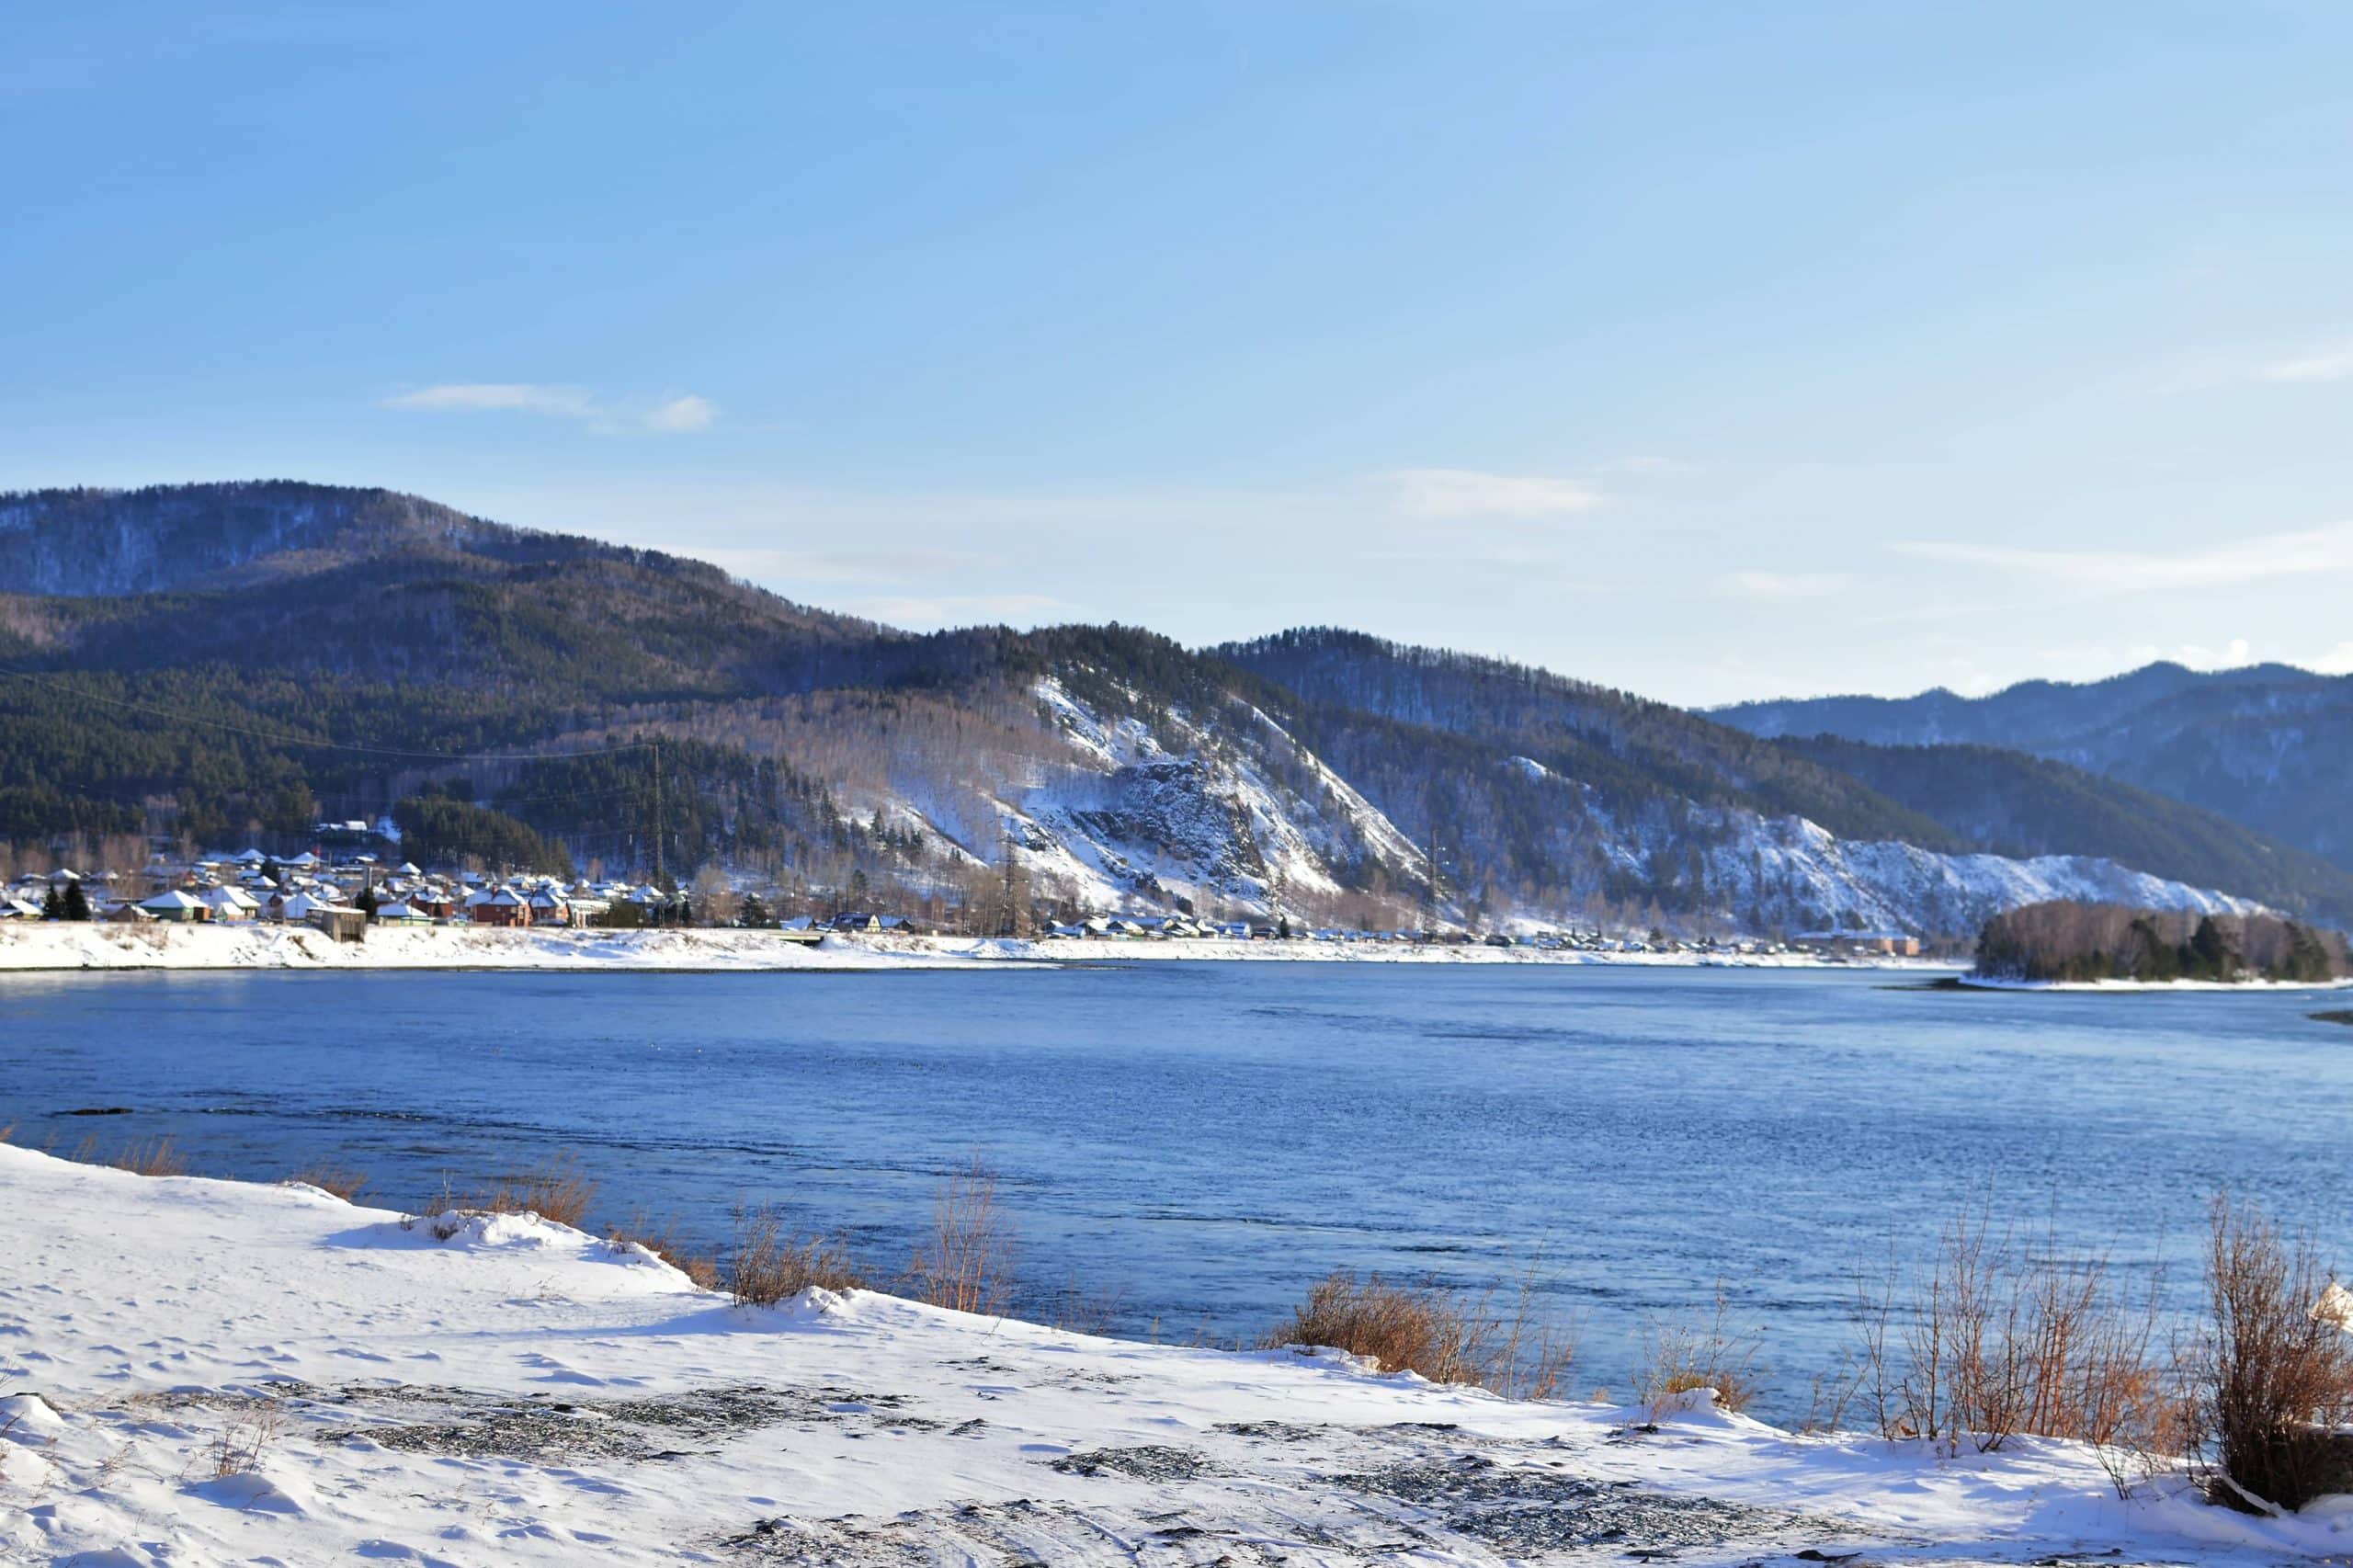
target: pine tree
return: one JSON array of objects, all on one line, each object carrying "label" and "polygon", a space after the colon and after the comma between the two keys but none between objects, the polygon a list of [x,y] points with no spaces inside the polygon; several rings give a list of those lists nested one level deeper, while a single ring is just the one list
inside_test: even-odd
[{"label": "pine tree", "polygon": [[42,907],[43,919],[51,921],[64,919],[63,902],[57,885],[51,884],[45,896]]},{"label": "pine tree", "polygon": [[62,903],[62,918],[68,921],[88,922],[92,917],[92,912],[83,887],[79,881],[67,884]]}]

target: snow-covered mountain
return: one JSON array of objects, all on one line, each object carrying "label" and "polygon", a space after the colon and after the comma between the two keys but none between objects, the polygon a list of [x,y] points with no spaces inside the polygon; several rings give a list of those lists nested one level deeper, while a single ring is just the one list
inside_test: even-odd
[{"label": "snow-covered mountain", "polygon": [[[1388,926],[1439,916],[1480,926],[1576,923],[1759,932],[1844,926],[1961,934],[1999,908],[2060,896],[2208,910],[2304,897],[2315,883],[2273,876],[2259,851],[2199,860],[2175,852],[2211,824],[2194,812],[2137,837],[2107,830],[2131,855],[2090,856],[2023,801],[1968,819],[2038,824],[2037,853],[2011,857],[1851,770],[1694,714],[1540,671],[1318,630],[1201,652],[1120,626],[907,633],[790,604],[697,562],[488,523],[408,495],[278,483],[0,497],[0,664],[38,678],[0,681],[0,846],[139,834],[196,842],[293,840],[320,817],[371,818],[426,790],[519,819],[581,862],[642,871],[657,841],[672,871],[719,859],[805,887],[972,904],[1011,857],[1041,912],[1171,910]],[[2219,887],[2170,869],[2177,863],[2230,867]],[[2041,788],[1995,769],[1987,791]]]},{"label": "snow-covered mountain", "polygon": [[2160,662],[2107,680],[2081,684],[2033,681],[1971,699],[1940,688],[1905,699],[1843,697],[1746,703],[1712,710],[1707,717],[1767,738],[1827,736],[1883,746],[1986,745],[2030,753],[2177,799],[2353,870],[2353,821],[2343,809],[2346,780],[2353,775],[2353,679],[2271,664],[2206,673]]}]

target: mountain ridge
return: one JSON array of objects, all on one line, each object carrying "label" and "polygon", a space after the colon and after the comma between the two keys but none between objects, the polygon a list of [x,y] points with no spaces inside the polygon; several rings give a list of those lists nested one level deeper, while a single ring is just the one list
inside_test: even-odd
[{"label": "mountain ridge", "polygon": [[2353,777],[2353,679],[2273,663],[2205,673],[2161,662],[2092,683],[2026,682],[1972,699],[1937,690],[1904,699],[1837,698],[1743,703],[1709,710],[1711,718],[1766,738],[1830,737],[1881,745],[1987,744],[2029,753],[2200,808],[2353,871],[2353,827],[2341,809],[2345,780]]},{"label": "mountain ridge", "polygon": [[[1142,905],[1263,912],[1283,903],[1345,924],[1603,921],[1758,931],[1839,924],[1964,932],[1994,910],[2030,898],[2138,896],[2174,907],[2238,908],[2279,890],[2211,890],[2068,852],[2007,859],[1848,773],[1701,716],[1543,671],[1313,628],[1202,651],[1120,625],[906,632],[790,602],[684,557],[495,524],[397,492],[275,482],[0,496],[0,662],[34,678],[0,682],[0,839],[159,833],[196,841],[300,836],[316,814],[372,815],[426,790],[482,801],[586,859],[642,868],[657,840],[674,868],[718,860],[814,890],[887,886],[935,903],[982,900],[1009,854],[1052,909]],[[650,778],[642,743],[659,735],[667,777]]]}]

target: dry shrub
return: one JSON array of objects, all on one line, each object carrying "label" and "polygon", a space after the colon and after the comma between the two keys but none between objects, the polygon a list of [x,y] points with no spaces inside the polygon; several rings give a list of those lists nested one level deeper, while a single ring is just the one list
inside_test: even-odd
[{"label": "dry shrub", "polygon": [[997,1203],[995,1174],[977,1157],[944,1176],[935,1197],[931,1232],[915,1248],[905,1277],[912,1295],[926,1303],[964,1312],[1003,1316],[1013,1291],[1017,1238],[1012,1221]]},{"label": "dry shrub", "polygon": [[749,1209],[740,1205],[733,1210],[734,1233],[727,1267],[727,1289],[737,1305],[769,1306],[789,1299],[812,1287],[844,1292],[868,1288],[843,1238],[813,1236],[796,1242],[788,1235],[776,1210],[766,1205]]},{"label": "dry shrub", "polygon": [[283,1425],[283,1410],[275,1399],[260,1401],[228,1419],[205,1454],[206,1467],[211,1479],[222,1480],[256,1471],[264,1454],[278,1436]]},{"label": "dry shrub", "polygon": [[2261,1211],[2223,1196],[2212,1202],[2208,1256],[2209,1318],[2190,1355],[2193,1432],[2211,1495],[2234,1507],[2268,1514],[2298,1507],[2343,1483],[2341,1459],[2327,1429],[2353,1421],[2353,1335],[2316,1310],[2333,1283],[2309,1240],[2289,1242]]},{"label": "dry shrub", "polygon": [[583,1173],[574,1155],[562,1152],[529,1172],[504,1179],[494,1189],[465,1207],[491,1213],[533,1213],[551,1222],[576,1227],[585,1215],[596,1192],[596,1183]]},{"label": "dry shrub", "polygon": [[676,1220],[668,1220],[656,1226],[642,1209],[635,1210],[628,1223],[609,1227],[607,1239],[616,1246],[636,1244],[683,1273],[699,1290],[715,1290],[721,1281],[717,1264],[709,1253],[698,1250],[682,1239]]},{"label": "dry shrub", "polygon": [[146,1176],[172,1176],[185,1175],[186,1162],[176,1149],[172,1138],[166,1135],[151,1141],[126,1145],[111,1163],[114,1168]]},{"label": "dry shrub", "polygon": [[[1860,1377],[1885,1437],[1927,1439],[1990,1452],[2018,1434],[2085,1440],[2120,1456],[2151,1457],[2181,1451],[2180,1403],[2165,1362],[2155,1354],[2159,1280],[2153,1275],[2145,1298],[2131,1299],[2116,1285],[2107,1256],[2062,1256],[2054,1224],[2036,1244],[2023,1244],[1982,1210],[1948,1222],[1930,1268],[1900,1287],[1892,1269],[1882,1285],[1858,1288]],[[2120,1491],[2128,1485],[2128,1471],[2110,1462]]]},{"label": "dry shrub", "polygon": [[1414,1288],[1393,1284],[1376,1273],[1362,1277],[1342,1268],[1313,1286],[1290,1322],[1278,1326],[1262,1340],[1264,1346],[1333,1347],[1370,1358],[1383,1374],[1409,1369],[1435,1383],[1478,1385],[1512,1398],[1540,1399],[1554,1396],[1574,1358],[1574,1337],[1539,1321],[1534,1303],[1539,1277],[1533,1267],[1518,1272],[1514,1306],[1507,1313],[1494,1311],[1495,1287],[1475,1296],[1428,1281]]},{"label": "dry shrub", "polygon": [[1720,1282],[1709,1314],[1680,1320],[1651,1319],[1646,1325],[1633,1379],[1638,1403],[1647,1407],[1654,1420],[1674,1396],[1702,1389],[1713,1390],[1715,1404],[1734,1413],[1745,1408],[1758,1391],[1763,1371],[1755,1363],[1761,1346],[1754,1333],[1733,1327],[1729,1321],[1729,1298]]},{"label": "dry shrub", "polygon": [[290,1179],[325,1191],[348,1202],[369,1184],[366,1172],[330,1162],[319,1162],[309,1166]]},{"label": "dry shrub", "polygon": [[1124,1299],[1124,1290],[1089,1290],[1082,1287],[1074,1273],[1060,1289],[1050,1293],[1039,1321],[1056,1330],[1097,1337],[1107,1335],[1118,1319]]}]

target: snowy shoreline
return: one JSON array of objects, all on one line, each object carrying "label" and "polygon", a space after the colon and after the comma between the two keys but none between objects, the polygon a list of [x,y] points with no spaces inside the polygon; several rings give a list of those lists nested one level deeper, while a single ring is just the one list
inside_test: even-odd
[{"label": "snowy shoreline", "polygon": [[0,971],[275,970],[556,971],[576,972],[875,971],[1108,962],[1215,960],[1869,969],[1924,974],[1950,972],[1956,966],[1915,960],[1881,959],[1834,963],[1805,955],[1613,954],[1464,945],[1201,939],[1158,941],[902,937],[829,937],[815,945],[761,930],[692,928],[609,931],[557,927],[510,929],[480,926],[373,927],[363,943],[339,943],[312,927],[267,924],[142,926],[44,922],[0,926]]},{"label": "snowy shoreline", "polygon": [[2203,980],[2178,980],[2161,982],[2107,980],[2085,982],[2049,982],[1961,974],[1954,982],[1964,989],[2003,992],[2133,994],[2191,992],[2234,993],[2328,992],[2353,988],[2353,978],[2314,982],[2256,980],[2224,982]]},{"label": "snowy shoreline", "polygon": [[1794,1436],[1685,1396],[1658,1415],[1595,1403],[1529,1403],[1370,1371],[1336,1353],[1235,1352],[1100,1339],[870,1294],[811,1292],[778,1309],[734,1308],[644,1252],[524,1215],[481,1217],[448,1236],[306,1187],[136,1176],[0,1145],[0,1557],[147,1568],[361,1557],[451,1564],[542,1562],[948,1563],[966,1561],[1481,1564],[1621,1561],[1629,1548],[1669,1548],[1682,1563],[1729,1566],[1867,1550],[1875,1562],[2001,1562],[2116,1551],[2125,1560],[2245,1563],[2343,1551],[2353,1511],[2261,1519],[2203,1505],[2170,1475],[2120,1502],[2086,1445],[2027,1439],[1959,1458],[1852,1434]]}]

